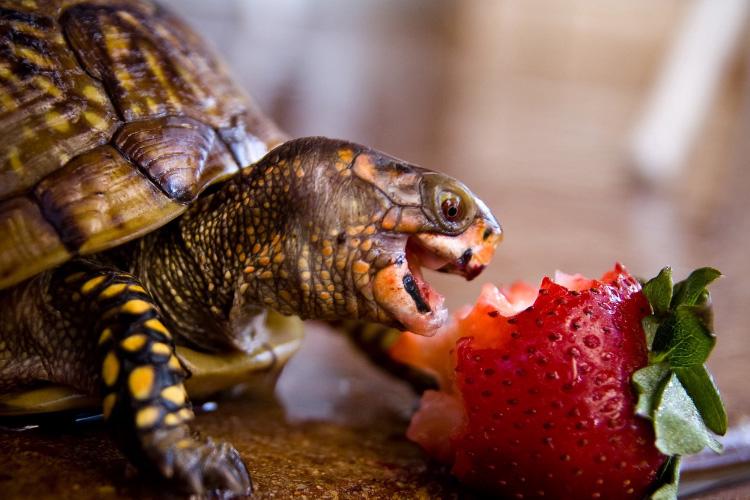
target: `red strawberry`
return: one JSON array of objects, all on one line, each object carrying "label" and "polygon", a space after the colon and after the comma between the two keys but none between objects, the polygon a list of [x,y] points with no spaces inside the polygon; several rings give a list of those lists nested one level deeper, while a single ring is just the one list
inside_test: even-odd
[{"label": "red strawberry", "polygon": [[648,364],[649,352],[641,321],[652,314],[652,309],[638,282],[619,265],[599,281],[585,279],[579,276],[558,276],[558,284],[545,277],[538,292],[519,283],[504,295],[491,285],[485,288],[476,306],[459,318],[456,325],[431,340],[407,333],[392,350],[393,356],[435,374],[440,384],[441,392],[427,391],[407,434],[436,458],[453,463],[452,472],[466,484],[510,498],[642,498],[654,489],[658,474],[669,457],[656,448],[653,422],[636,415],[637,395],[630,382],[635,372]]}]

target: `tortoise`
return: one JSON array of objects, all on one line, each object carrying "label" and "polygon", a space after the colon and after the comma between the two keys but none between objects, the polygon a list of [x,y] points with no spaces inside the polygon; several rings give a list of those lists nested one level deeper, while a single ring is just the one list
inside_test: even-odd
[{"label": "tortoise", "polygon": [[501,227],[486,205],[458,180],[351,142],[320,137],[289,139],[232,81],[222,63],[195,33],[168,10],[146,1],[2,0],[0,8],[0,414],[16,415],[98,405],[117,445],[138,469],[189,493],[249,493],[253,487],[243,460],[232,446],[193,434],[189,424],[194,415],[187,393],[198,399],[283,363],[301,342],[301,318],[347,321],[345,330],[388,370],[400,371],[384,357],[386,332],[406,329],[428,336],[448,319],[442,297],[421,277],[421,266],[472,279],[486,266],[502,236]]}]

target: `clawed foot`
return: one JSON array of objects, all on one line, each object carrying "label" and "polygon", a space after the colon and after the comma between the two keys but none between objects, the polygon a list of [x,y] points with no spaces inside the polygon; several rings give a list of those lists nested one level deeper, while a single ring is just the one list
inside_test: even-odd
[{"label": "clawed foot", "polygon": [[227,443],[221,442],[217,443],[210,439],[197,439],[187,436],[181,436],[177,429],[155,431],[144,440],[144,448],[163,478],[168,479],[190,494],[201,496],[217,496],[222,499],[252,494],[252,483],[245,464],[234,447]]}]

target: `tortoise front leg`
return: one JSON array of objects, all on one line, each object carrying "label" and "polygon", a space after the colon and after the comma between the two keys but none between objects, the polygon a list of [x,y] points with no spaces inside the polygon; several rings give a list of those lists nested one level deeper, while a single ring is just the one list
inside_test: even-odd
[{"label": "tortoise front leg", "polygon": [[95,323],[101,372],[101,387],[103,415],[122,451],[143,471],[175,481],[184,489],[197,494],[218,490],[248,495],[252,489],[249,474],[239,454],[231,445],[192,437],[188,423],[194,417],[183,383],[187,373],[175,354],[173,339],[163,322],[151,297],[135,276],[87,263],[78,263],[65,267],[68,274],[61,279],[71,296],[77,293],[97,316],[89,319]]}]

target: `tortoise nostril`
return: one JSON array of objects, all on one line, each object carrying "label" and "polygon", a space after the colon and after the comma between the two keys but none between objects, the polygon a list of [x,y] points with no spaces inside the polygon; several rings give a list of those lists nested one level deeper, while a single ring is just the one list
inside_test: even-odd
[{"label": "tortoise nostril", "polygon": [[488,228],[486,228],[483,234],[483,240],[487,240],[492,233],[493,233],[492,229]]}]

